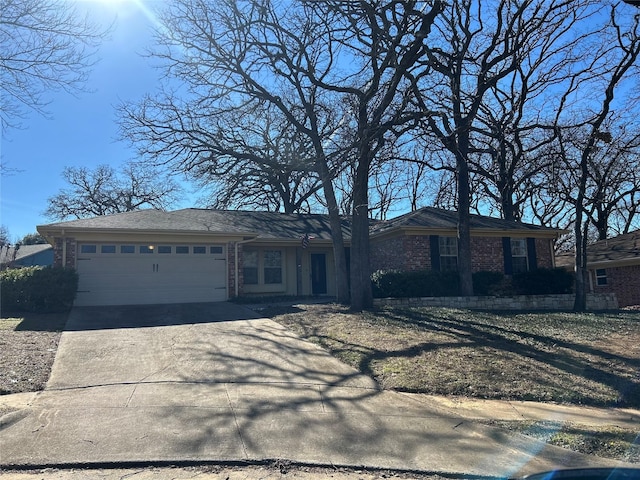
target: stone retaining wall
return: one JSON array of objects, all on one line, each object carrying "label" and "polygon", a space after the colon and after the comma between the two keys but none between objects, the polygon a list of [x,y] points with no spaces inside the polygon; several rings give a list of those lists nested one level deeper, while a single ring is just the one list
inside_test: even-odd
[{"label": "stone retaining wall", "polygon": [[[426,306],[471,309],[488,310],[548,310],[569,311],[573,309],[575,296],[571,294],[558,294],[556,295],[522,295],[510,297],[483,296],[463,297],[433,297],[411,298],[392,298],[374,299],[374,305],[379,306],[387,305],[392,306]],[[611,293],[604,294],[587,294],[587,310],[618,310],[618,304],[615,294]]]}]

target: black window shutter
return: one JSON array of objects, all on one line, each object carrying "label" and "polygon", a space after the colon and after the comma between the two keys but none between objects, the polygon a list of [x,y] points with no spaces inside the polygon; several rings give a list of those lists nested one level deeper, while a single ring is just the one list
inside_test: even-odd
[{"label": "black window shutter", "polygon": [[503,252],[504,264],[504,271],[505,275],[512,275],[513,273],[512,259],[511,246],[511,242],[510,237],[502,237]]},{"label": "black window shutter", "polygon": [[537,269],[537,260],[536,247],[535,238],[529,237],[527,239],[527,248],[528,262],[529,270],[533,270]]},{"label": "black window shutter", "polygon": [[440,271],[441,268],[440,264],[439,241],[439,235],[430,235],[430,248],[431,262],[432,270],[436,271]]}]

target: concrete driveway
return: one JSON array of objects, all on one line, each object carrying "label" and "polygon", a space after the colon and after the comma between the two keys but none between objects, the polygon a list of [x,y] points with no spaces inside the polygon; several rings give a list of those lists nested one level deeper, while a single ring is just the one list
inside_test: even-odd
[{"label": "concrete driveway", "polygon": [[[249,309],[229,303],[140,307],[77,308],[72,311],[46,388],[28,408],[7,417],[0,426],[0,465],[112,464],[205,461],[251,462],[272,459],[285,459],[308,464],[362,466],[504,477],[547,470],[560,466],[593,466],[595,460],[519,436],[515,436],[461,419],[450,412],[421,401],[419,397],[379,391],[375,382],[269,319],[259,318]],[[603,460],[597,465],[610,466],[617,463]]]}]

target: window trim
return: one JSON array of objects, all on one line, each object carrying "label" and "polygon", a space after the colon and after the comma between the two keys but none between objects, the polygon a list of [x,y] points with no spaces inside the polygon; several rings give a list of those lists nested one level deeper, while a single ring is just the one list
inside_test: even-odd
[{"label": "window trim", "polygon": [[[259,249],[248,249],[243,249],[242,256],[242,263],[243,283],[246,285],[260,285],[259,266]],[[247,260],[251,257],[251,263],[247,266]],[[247,270],[251,268],[251,275],[247,275]],[[253,263],[253,257],[255,254],[255,266]],[[252,281],[247,282],[248,277]],[[253,281],[254,277],[256,281]]]},{"label": "window trim", "polygon": [[[286,286],[286,249],[275,247],[259,247],[257,248],[244,248],[242,255],[242,264],[243,284],[250,289],[257,290],[268,290],[277,289],[278,292]],[[279,266],[274,266],[268,265],[267,257],[270,252],[277,252],[279,257]],[[255,254],[255,265],[247,265],[248,255]],[[278,282],[269,281],[275,276]],[[250,275],[247,275],[248,269],[252,269]],[[253,279],[257,280],[248,282],[247,279]],[[273,273],[277,270],[279,273]]]},{"label": "window trim", "polygon": [[[528,247],[528,243],[526,238],[511,238],[510,243],[511,251],[512,267],[512,271],[514,274],[525,273],[529,271],[529,262]],[[521,262],[524,258],[524,270],[520,270],[515,268],[517,263],[513,261],[517,259]],[[515,252],[514,249],[515,246],[522,247],[522,252],[520,253]]]},{"label": "window trim", "polygon": [[[262,253],[263,253],[263,264],[262,268],[264,284],[267,285],[283,285],[283,258],[284,256],[282,250],[278,249],[276,250],[272,249],[268,250],[265,249]],[[268,254],[278,254],[274,256],[273,255],[274,259],[277,255],[279,265],[267,265]],[[278,272],[276,277],[280,281],[271,281],[271,272]],[[270,273],[266,274],[268,270]]]},{"label": "window trim", "polygon": [[[608,277],[607,275],[606,268],[601,268],[603,269],[595,269],[594,275],[595,273],[596,286],[601,287],[608,286]],[[602,279],[603,283],[600,283]]]},{"label": "window trim", "polygon": [[[458,246],[457,237],[453,236],[439,236],[438,241],[439,263],[440,271],[451,271],[455,272],[458,271]],[[455,259],[455,268],[451,268],[451,259]]]}]

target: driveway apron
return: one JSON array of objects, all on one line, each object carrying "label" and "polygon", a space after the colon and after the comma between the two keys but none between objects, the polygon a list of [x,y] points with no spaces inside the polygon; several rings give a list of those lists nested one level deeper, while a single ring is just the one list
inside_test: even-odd
[{"label": "driveway apron", "polygon": [[[62,336],[49,383],[28,408],[6,417],[0,425],[0,466],[26,466],[214,461],[245,462],[284,459],[308,464],[360,466],[506,477],[556,468],[594,466],[594,459],[547,446],[543,443],[462,420],[450,412],[423,402],[419,397],[380,391],[375,382],[269,319],[259,318],[250,309],[228,303],[210,304],[74,308]],[[618,463],[599,459],[599,466],[612,466]]]}]

